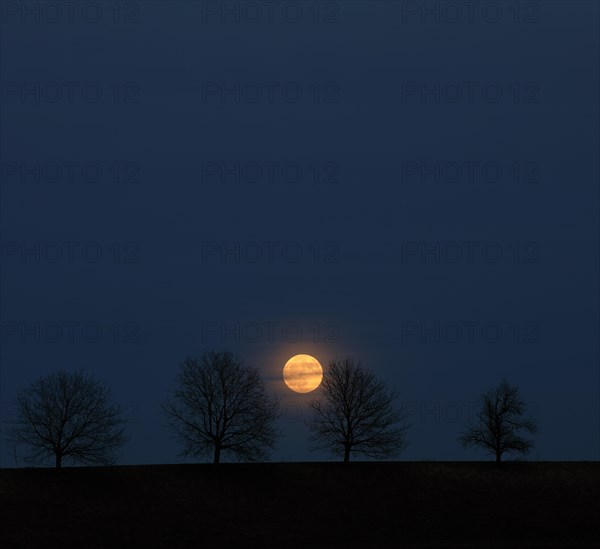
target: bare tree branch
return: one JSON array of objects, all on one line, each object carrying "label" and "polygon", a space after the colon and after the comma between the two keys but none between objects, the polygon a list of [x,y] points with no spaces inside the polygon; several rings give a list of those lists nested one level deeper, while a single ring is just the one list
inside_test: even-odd
[{"label": "bare tree branch", "polygon": [[498,386],[489,390],[481,396],[481,406],[475,420],[469,424],[464,432],[460,435],[459,440],[464,447],[478,446],[483,448],[495,456],[497,462],[501,462],[503,453],[512,452],[527,454],[533,446],[533,442],[523,436],[522,432],[533,434],[537,432],[537,421],[532,417],[526,416],[527,408],[525,403],[520,396],[519,389],[503,379]]},{"label": "bare tree branch", "polygon": [[40,463],[53,456],[55,460],[55,467],[60,468],[64,459],[85,464],[113,464],[116,460],[116,451],[127,440],[122,427],[123,421],[120,408],[112,403],[110,390],[97,380],[81,371],[72,373],[61,370],[40,378],[28,387],[21,390],[17,398],[17,421],[11,432],[10,438],[13,443],[27,445],[30,452],[25,461],[31,463]]},{"label": "bare tree branch", "polygon": [[360,363],[355,365],[351,357],[343,360],[334,360],[328,363],[320,389],[320,399],[312,400],[309,404],[314,416],[306,423],[311,431],[310,441],[312,450],[327,449],[335,455],[344,455],[344,463],[349,461],[351,453],[377,458],[384,458],[396,455],[406,447],[405,434],[407,427],[402,421],[400,413],[394,409],[393,404],[397,397],[397,392],[388,390],[383,382],[377,380],[373,373],[363,369]]},{"label": "bare tree branch", "polygon": [[180,365],[177,380],[177,387],[172,397],[162,405],[170,427],[183,444],[182,456],[198,456],[213,455],[213,463],[219,463],[222,453],[229,454],[236,460],[259,461],[266,459],[268,449],[274,447],[278,434],[274,424],[279,412],[279,403],[277,399],[268,395],[258,370],[245,365],[238,357],[228,352],[207,352],[196,359],[188,358]]}]

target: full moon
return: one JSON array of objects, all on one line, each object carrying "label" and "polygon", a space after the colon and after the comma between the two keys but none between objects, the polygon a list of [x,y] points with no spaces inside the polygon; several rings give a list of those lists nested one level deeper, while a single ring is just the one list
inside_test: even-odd
[{"label": "full moon", "polygon": [[323,370],[320,363],[314,357],[304,354],[300,354],[294,356],[288,360],[283,369],[283,377],[286,384],[291,390],[300,393],[307,393],[316,389],[321,383],[323,376]]}]

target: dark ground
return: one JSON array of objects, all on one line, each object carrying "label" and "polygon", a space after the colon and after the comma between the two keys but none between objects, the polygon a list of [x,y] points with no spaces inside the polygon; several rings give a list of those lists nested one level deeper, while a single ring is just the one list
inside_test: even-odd
[{"label": "dark ground", "polygon": [[600,462],[537,463],[531,462],[484,463],[476,462],[401,462],[393,463],[312,463],[130,466],[98,468],[32,469],[0,469],[0,547],[54,547],[99,548],[128,546],[139,547],[372,547],[600,547]]}]

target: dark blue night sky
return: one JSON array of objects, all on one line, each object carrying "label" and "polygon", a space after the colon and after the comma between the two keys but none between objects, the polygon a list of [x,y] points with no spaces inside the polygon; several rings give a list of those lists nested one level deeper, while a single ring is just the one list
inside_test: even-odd
[{"label": "dark blue night sky", "polygon": [[[70,12],[62,1],[53,13],[36,2],[3,2],[1,28],[1,379],[2,426],[10,424],[18,388],[57,368],[84,369],[109,384],[130,419],[122,463],[177,462],[178,447],[166,427],[159,405],[172,387],[178,362],[207,349],[229,349],[259,368],[284,405],[283,435],[273,461],[330,459],[306,449],[307,396],[291,393],[280,378],[283,365],[294,353],[312,354],[324,364],[333,357],[355,356],[398,391],[410,426],[404,460],[483,459],[483,454],[462,449],[456,439],[480,393],[506,376],[536,409],[541,428],[531,458],[549,460],[599,459],[599,265],[598,261],[599,5],[592,1],[484,2],[469,12],[464,1],[453,11],[441,2],[418,2],[368,1],[250,3],[244,2],[145,1],[84,3]],[[0,466],[14,466],[13,451],[2,442]]]}]

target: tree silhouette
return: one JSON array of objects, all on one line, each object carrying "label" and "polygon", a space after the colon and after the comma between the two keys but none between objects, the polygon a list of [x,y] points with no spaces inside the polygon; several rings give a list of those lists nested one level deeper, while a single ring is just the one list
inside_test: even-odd
[{"label": "tree silhouette", "polygon": [[481,405],[474,421],[470,422],[466,430],[460,435],[459,440],[464,447],[479,446],[495,456],[496,462],[501,462],[502,456],[505,452],[516,452],[526,455],[533,446],[533,442],[520,435],[523,431],[533,434],[537,431],[537,423],[533,417],[527,417],[527,406],[520,396],[519,389],[503,379],[497,387],[492,388],[481,396]]},{"label": "tree silhouette", "polygon": [[275,427],[275,421],[278,417],[279,403],[277,399],[268,395],[258,370],[245,365],[240,358],[229,352],[206,352],[197,359],[189,358],[180,364],[177,379],[177,388],[172,397],[163,404],[163,409],[167,416],[169,425],[184,445],[182,454],[195,456],[212,455],[214,463],[219,463],[223,453],[230,454],[235,460],[259,461],[265,459],[269,448],[274,448],[278,433]]},{"label": "tree silhouette", "polygon": [[336,455],[343,455],[344,462],[349,462],[351,453],[377,458],[391,457],[399,453],[406,445],[404,434],[407,428],[399,412],[394,409],[393,404],[397,396],[395,391],[389,391],[383,382],[379,381],[372,372],[363,369],[359,361],[355,366],[353,359],[347,358],[343,360],[331,360],[325,370],[323,380],[319,389],[321,398],[308,402],[314,416],[306,423],[311,432],[310,438],[311,450],[326,449]]},{"label": "tree silhouette", "polygon": [[17,417],[16,424],[11,430],[10,439],[13,444],[26,444],[31,451],[25,460],[31,463],[40,463],[54,455],[56,468],[61,468],[64,459],[85,464],[113,464],[116,460],[116,451],[126,440],[122,426],[123,421],[120,408],[112,403],[110,390],[102,383],[81,371],[72,373],[61,370],[40,378],[28,387],[21,390],[16,399]]}]

